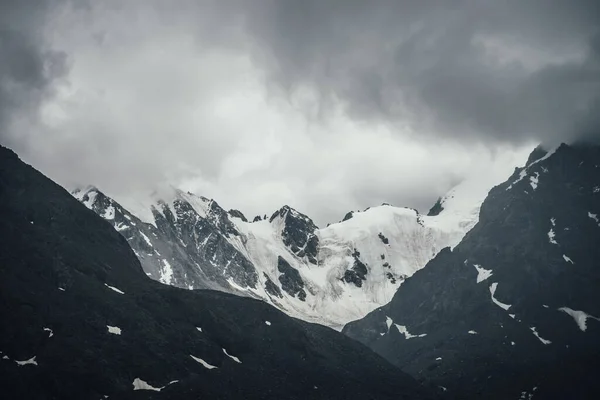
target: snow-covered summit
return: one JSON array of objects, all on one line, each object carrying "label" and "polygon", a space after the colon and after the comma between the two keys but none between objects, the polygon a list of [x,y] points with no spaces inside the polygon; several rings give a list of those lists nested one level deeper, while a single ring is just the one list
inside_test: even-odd
[{"label": "snow-covered summit", "polygon": [[216,201],[171,187],[158,191],[143,199],[116,201],[105,196],[96,187],[74,192],[74,196],[107,220],[127,238],[149,276],[162,282],[186,288],[210,288],[262,299],[296,317],[338,328],[388,302],[404,281],[422,267],[444,247],[455,247],[477,222],[481,203],[492,186],[506,179],[512,171],[513,163],[502,170],[490,171],[484,175],[476,174],[460,183],[439,200],[437,212],[424,215],[411,208],[395,207],[387,204],[349,213],[343,221],[320,228],[306,215],[286,205],[273,213],[270,218],[256,218],[250,223],[239,210],[225,211]]}]

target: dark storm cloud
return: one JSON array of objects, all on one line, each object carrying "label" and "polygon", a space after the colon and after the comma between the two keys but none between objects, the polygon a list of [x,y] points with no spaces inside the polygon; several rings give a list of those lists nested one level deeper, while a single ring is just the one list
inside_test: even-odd
[{"label": "dark storm cloud", "polygon": [[600,19],[600,1],[475,1],[471,0],[427,1],[309,1],[266,1],[258,8],[254,2],[246,20],[248,29],[259,42],[262,55],[267,47],[271,52],[261,59],[268,66],[271,77],[289,92],[302,85],[314,86],[326,104],[334,98],[344,102],[350,115],[367,120],[409,121],[418,131],[429,131],[439,135],[518,142],[526,138],[548,141],[569,140],[598,130],[598,107],[600,88],[600,68],[598,62],[598,39]]},{"label": "dark storm cloud", "polygon": [[31,118],[42,100],[47,96],[52,87],[54,80],[64,75],[66,71],[66,55],[45,46],[41,30],[45,22],[45,17],[55,2],[50,0],[44,1],[30,2],[14,0],[1,0],[0,5],[0,141],[5,144],[10,144],[14,140],[18,148],[20,142],[13,137],[9,137],[9,119],[21,117]]}]

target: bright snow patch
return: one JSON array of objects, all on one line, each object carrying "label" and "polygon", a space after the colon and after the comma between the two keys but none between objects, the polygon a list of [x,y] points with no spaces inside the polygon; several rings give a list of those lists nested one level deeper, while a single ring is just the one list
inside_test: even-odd
[{"label": "bright snow patch", "polygon": [[128,227],[126,224],[122,223],[119,223],[114,226],[114,228],[119,232],[123,231],[129,228]]},{"label": "bright snow patch", "polygon": [[269,321],[265,321],[265,324],[269,326],[271,326],[271,322]]},{"label": "bright snow patch", "polygon": [[549,340],[543,339],[538,333],[535,327],[530,327],[530,329],[537,338],[545,345],[546,345],[553,343]]},{"label": "bright snow patch", "polygon": [[516,315],[514,314],[509,314],[509,316],[513,319],[517,318],[516,317]]},{"label": "bright snow patch", "polygon": [[108,326],[107,324],[108,331],[109,333],[117,335],[121,335],[121,331],[122,332],[120,328],[115,326]]},{"label": "bright snow patch", "polygon": [[550,229],[547,234],[549,239],[549,242],[552,244],[558,244],[555,239],[555,231],[554,233],[553,229]]},{"label": "bright snow patch", "polygon": [[487,279],[491,276],[493,275],[492,270],[487,270],[483,268],[479,265],[473,265],[476,269],[478,274],[477,277],[477,283],[479,283]]},{"label": "bright snow patch", "polygon": [[489,288],[491,294],[491,298],[494,303],[505,310],[508,310],[511,306],[512,305],[505,304],[499,301],[494,297],[497,287],[498,283],[496,282],[495,282],[491,284]]},{"label": "bright snow patch", "polygon": [[555,226],[555,222],[556,222],[555,218],[551,218],[551,220],[550,220],[553,227]]},{"label": "bright snow patch", "polygon": [[29,365],[35,365],[37,366],[38,364],[35,359],[36,359],[36,356],[34,356],[28,360],[20,361],[15,360],[16,364],[20,366]]},{"label": "bright snow patch", "polygon": [[533,190],[537,189],[538,184],[539,180],[539,173],[537,172],[536,171],[535,176],[530,176],[530,184],[533,189]]},{"label": "bright snow patch", "polygon": [[202,332],[202,328],[198,327],[195,328],[200,332]]},{"label": "bright snow patch", "polygon": [[210,364],[204,361],[203,359],[195,357],[192,355],[189,356],[194,359],[196,361],[202,365],[206,368],[209,369],[213,369],[217,368],[217,367]]},{"label": "bright snow patch", "polygon": [[61,287],[58,287],[58,290],[63,291],[65,291],[65,289]]},{"label": "bright snow patch", "polygon": [[566,263],[567,262],[571,262],[569,263],[574,264],[574,262],[567,256],[563,254],[563,256],[562,256]]},{"label": "bright snow patch", "polygon": [[166,259],[162,259],[163,265],[164,263],[164,267],[165,268],[161,269],[160,274],[159,281],[165,284],[170,285],[172,282],[173,274],[173,270],[170,264]]},{"label": "bright snow patch", "polygon": [[222,349],[224,353],[224,354],[236,362],[241,364],[242,363],[239,359],[239,358],[229,354],[226,350],[227,349],[223,348]]},{"label": "bright snow patch", "polygon": [[545,308],[549,308],[549,306],[545,304],[543,304],[544,309]]},{"label": "bright snow patch", "polygon": [[43,330],[47,332],[49,332],[49,336],[48,336],[49,338],[53,336],[53,330],[49,328],[44,327]]},{"label": "bright snow patch", "polygon": [[415,335],[410,334],[407,329],[406,326],[395,324],[394,324],[400,333],[404,335],[405,337],[405,339],[418,338],[427,336],[427,334],[423,334]]},{"label": "bright snow patch", "polygon": [[115,209],[112,205],[108,207],[107,207],[102,216],[105,219],[110,220],[114,219],[115,215]]},{"label": "bright snow patch", "polygon": [[157,388],[152,386],[146,382],[138,378],[134,378],[133,385],[134,389],[132,390],[146,390],[157,391],[157,392],[161,391],[164,387]]},{"label": "bright snow patch", "polygon": [[511,341],[511,345],[514,346],[515,346],[516,343],[513,341]]},{"label": "bright snow patch", "polygon": [[141,232],[139,232],[145,241],[148,245],[148,246],[152,247],[152,244],[150,240],[144,233],[140,231]]},{"label": "bright snow patch", "polygon": [[597,186],[593,188],[593,193],[597,193],[600,192],[600,186]]},{"label": "bright snow patch", "polygon": [[124,292],[115,287],[109,285],[105,283],[105,286],[114,291],[120,294],[125,294]]},{"label": "bright snow patch", "polygon": [[587,328],[587,318],[596,319],[594,320],[600,321],[600,318],[595,317],[586,313],[582,311],[576,310],[566,307],[562,307],[558,309],[558,310],[566,313],[572,317],[575,321],[580,329],[585,332]]},{"label": "bright snow patch", "polygon": [[436,361],[441,361],[442,359],[442,357],[438,357],[437,356]]},{"label": "bright snow patch", "polygon": [[594,214],[590,212],[588,212],[588,217],[592,219],[597,223],[599,223],[599,227],[600,226],[600,222],[597,216],[597,214]]},{"label": "bright snow patch", "polygon": [[469,330],[468,333],[474,335],[478,334],[477,333],[477,332],[473,330]]}]

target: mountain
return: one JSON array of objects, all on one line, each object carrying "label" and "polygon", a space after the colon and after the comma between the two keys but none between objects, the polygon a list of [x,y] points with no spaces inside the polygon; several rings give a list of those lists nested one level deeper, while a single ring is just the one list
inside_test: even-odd
[{"label": "mountain", "polygon": [[[66,191],[20,160],[9,150],[0,147],[0,301],[0,383],[3,398],[52,399],[153,398],[286,399],[428,399],[432,397],[413,380],[364,346],[329,328],[293,319],[264,302],[214,291],[184,290],[149,279],[125,239],[111,226],[78,202]],[[128,219],[115,208],[115,218]]]},{"label": "mountain", "polygon": [[507,181],[492,189],[482,205],[478,223],[456,247],[444,249],[422,269],[406,280],[390,302],[360,320],[347,324],[342,332],[364,343],[393,363],[420,380],[437,386],[451,399],[565,399],[598,398],[600,363],[600,240],[600,146],[563,145],[548,153],[539,148],[532,153],[525,167],[517,170]]},{"label": "mountain", "polygon": [[149,277],[184,289],[209,288],[261,299],[291,315],[312,322],[317,322],[340,330],[345,323],[360,318],[389,301],[404,280],[421,268],[443,248],[456,245],[478,220],[479,208],[489,189],[511,173],[506,169],[491,171],[483,177],[477,175],[460,183],[436,203],[438,207],[426,216],[413,209],[384,205],[347,213],[343,220],[321,229],[307,216],[286,205],[267,218],[257,217],[250,221],[238,210],[225,211],[216,201],[174,188],[166,188],[146,198],[118,202],[93,186],[74,190],[73,196],[106,220],[127,239]]}]

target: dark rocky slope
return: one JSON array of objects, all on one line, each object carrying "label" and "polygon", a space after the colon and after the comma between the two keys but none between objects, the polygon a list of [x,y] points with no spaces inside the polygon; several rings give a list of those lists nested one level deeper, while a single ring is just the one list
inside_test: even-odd
[{"label": "dark rocky slope", "polygon": [[451,398],[522,399],[577,399],[600,398],[600,348],[600,272],[600,147],[562,145],[552,155],[536,149],[525,168],[516,171],[510,179],[492,190],[482,206],[479,222],[453,251],[446,249],[406,281],[390,303],[359,320],[345,326],[344,333],[368,345],[384,357],[419,379],[436,385]]},{"label": "dark rocky slope", "polygon": [[[125,239],[108,223],[82,205],[67,192],[21,161],[9,150],[0,147],[0,352],[0,386],[3,399],[44,399],[161,398],[246,399],[371,399],[430,398],[416,382],[362,345],[330,329],[293,319],[263,302],[212,291],[191,291],[161,284],[147,277]],[[161,391],[134,390],[134,381],[141,385],[141,380]]]}]

